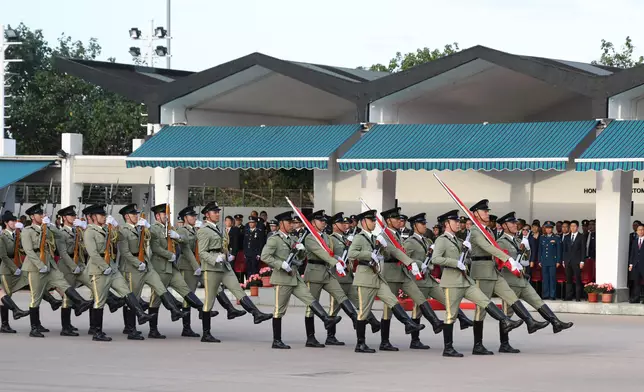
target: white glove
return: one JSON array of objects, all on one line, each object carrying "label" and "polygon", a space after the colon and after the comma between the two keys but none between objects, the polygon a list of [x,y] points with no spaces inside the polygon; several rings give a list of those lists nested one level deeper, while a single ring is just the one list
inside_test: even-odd
[{"label": "white glove", "polygon": [[146,264],[143,262],[141,262],[138,267],[138,270],[141,271],[145,271],[146,267]]},{"label": "white glove", "polygon": [[38,271],[41,273],[46,273],[48,272],[48,268],[49,267],[45,266]]},{"label": "white glove", "polygon": [[282,266],[281,266],[283,270],[287,272],[291,272],[291,268],[287,262],[285,261],[283,261]]},{"label": "white glove", "polygon": [[235,258],[236,257],[232,255],[228,255],[227,259],[228,259],[229,262],[233,261]]},{"label": "white glove", "polygon": [[417,264],[416,263],[412,263],[411,266],[411,270],[414,276],[420,274],[420,271]]},{"label": "white glove", "polygon": [[301,251],[304,250],[305,250],[305,246],[301,243],[297,243],[295,246],[296,249]]},{"label": "white glove", "polygon": [[519,270],[520,272],[523,268],[520,263],[517,263],[511,256],[508,261],[509,261],[513,268]]},{"label": "white glove", "polygon": [[427,264],[423,262],[421,266],[421,270],[424,274],[425,273],[428,271],[428,266]]},{"label": "white glove", "polygon": [[81,271],[80,266],[76,266],[76,267],[73,272],[73,274],[79,274]]},{"label": "white glove", "polygon": [[20,276],[22,271],[21,271],[20,267],[19,269],[18,267],[14,273],[15,276]]},{"label": "white glove", "polygon": [[430,244],[430,249],[433,250],[434,250],[435,246],[433,243],[431,246]]},{"label": "white glove", "polygon": [[466,240],[467,241],[463,241],[463,245],[469,249],[470,251],[472,248],[472,246],[470,242]]},{"label": "white glove", "polygon": [[19,222],[16,222],[15,225],[15,229],[20,229],[20,230],[24,229],[24,227],[23,223]]},{"label": "white glove", "polygon": [[336,263],[336,271],[341,275],[345,274],[345,268],[341,262],[337,262],[339,263]]},{"label": "white glove", "polygon": [[112,271],[111,267],[109,267],[105,270],[104,270],[103,274],[106,275],[110,275]]},{"label": "white glove", "polygon": [[44,216],[42,220],[42,223],[47,225],[51,224],[51,220],[50,220],[49,216]]},{"label": "white glove", "polygon": [[73,225],[75,227],[81,227],[81,229],[83,225],[83,221],[77,218],[75,220],[74,218]]},{"label": "white glove", "polygon": [[347,238],[348,241],[353,242],[354,237],[353,235],[349,235]]},{"label": "white glove", "polygon": [[521,242],[522,246],[523,244],[526,250],[530,250],[530,248],[529,241],[527,237],[524,237]]},{"label": "white glove", "polygon": [[196,228],[201,228],[203,226],[203,222],[199,220],[197,220],[194,226]]},{"label": "white glove", "polygon": [[379,256],[376,250],[374,250],[373,252],[372,250],[371,256],[372,260],[376,262],[379,262],[380,257]]},{"label": "white glove", "polygon": [[175,262],[176,260],[176,254],[172,254],[170,260],[169,258],[169,262]]},{"label": "white glove", "polygon": [[458,261],[458,268],[463,271],[467,270],[463,260],[463,254],[461,254],[461,256]]},{"label": "white glove", "polygon": [[146,219],[141,218],[137,221],[136,226],[139,226],[147,228],[149,227],[149,224]]},{"label": "white glove", "polygon": [[173,230],[170,230],[169,234],[170,236],[170,238],[177,240],[181,238],[181,237],[178,233]]},{"label": "white glove", "polygon": [[110,215],[106,218],[106,222],[108,225],[112,225],[113,227],[117,227],[118,225],[118,223],[115,218]]},{"label": "white glove", "polygon": [[200,276],[202,274],[202,270],[200,267],[196,269],[193,275],[196,276]]},{"label": "white glove", "polygon": [[377,242],[379,242],[383,247],[387,247],[388,245],[387,241],[382,234],[379,234],[376,238]]},{"label": "white glove", "polygon": [[225,258],[226,257],[222,254],[219,254],[216,259],[216,262],[219,263],[224,262]]}]

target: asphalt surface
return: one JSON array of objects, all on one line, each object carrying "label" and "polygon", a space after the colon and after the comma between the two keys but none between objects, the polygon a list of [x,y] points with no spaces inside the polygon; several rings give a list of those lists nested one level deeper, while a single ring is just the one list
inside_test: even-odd
[{"label": "asphalt surface", "polygon": [[[465,359],[442,358],[442,336],[425,329],[420,338],[433,349],[427,351],[408,350],[409,338],[396,320],[392,324],[392,343],[400,348],[400,353],[380,352],[370,355],[354,353],[355,335],[350,323],[345,320],[338,326],[337,338],[346,342],[346,347],[304,348],[303,308],[290,308],[283,322],[283,339],[292,350],[271,350],[272,330],[270,321],[255,326],[250,315],[228,321],[223,314],[213,320],[213,334],[224,342],[217,344],[202,344],[198,338],[181,338],[181,321],[172,323],[166,310],[161,310],[159,330],[168,336],[165,340],[128,341],[121,331],[123,326],[121,312],[111,314],[106,309],[104,330],[115,339],[108,343],[93,342],[87,334],[88,314],[71,320],[81,331],[80,337],[60,337],[60,312],[53,312],[46,303],[41,307],[43,324],[52,330],[44,339],[29,338],[29,318],[11,322],[12,327],[18,331],[17,335],[0,334],[0,391],[150,391],[318,391],[368,391],[385,389],[389,392],[426,389],[457,391],[574,391],[641,390],[644,373],[640,370],[644,360],[644,317],[624,316],[562,315],[562,319],[576,322],[572,329],[553,335],[550,327],[529,336],[524,327],[511,333],[511,344],[522,350],[521,354],[497,354],[487,357],[471,356],[472,330],[455,330],[455,348],[465,354]],[[498,325],[487,319],[484,342],[488,349],[498,351]],[[368,327],[367,342],[373,349],[379,346],[379,335],[371,334]],[[21,307],[27,307],[27,293],[18,293],[14,298]],[[316,322],[318,340],[326,338],[320,320]],[[200,333],[202,325],[193,311],[193,328]],[[140,327],[147,337],[148,326],[144,325]]]}]

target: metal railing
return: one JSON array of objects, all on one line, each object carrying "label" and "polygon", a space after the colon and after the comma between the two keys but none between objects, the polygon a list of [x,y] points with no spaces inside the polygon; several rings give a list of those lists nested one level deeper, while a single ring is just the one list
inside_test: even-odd
[{"label": "metal railing", "polygon": [[[15,189],[15,198],[16,202],[24,202],[25,204],[42,203],[47,199],[47,195],[49,191],[49,184],[21,183],[17,183]],[[110,189],[110,185],[84,185],[83,190],[83,204],[109,204]],[[119,205],[132,203],[132,186],[119,185],[114,196],[115,204]],[[56,204],[60,204],[60,184],[53,184],[52,189],[52,195],[50,200]]]}]

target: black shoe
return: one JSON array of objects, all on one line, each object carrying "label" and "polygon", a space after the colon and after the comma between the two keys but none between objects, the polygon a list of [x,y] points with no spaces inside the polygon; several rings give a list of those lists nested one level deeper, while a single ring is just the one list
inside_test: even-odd
[{"label": "black shoe", "polygon": [[143,311],[147,311],[149,308],[150,303],[146,301],[141,298],[138,299],[139,304]]},{"label": "black shoe", "polygon": [[160,333],[159,330],[155,328],[156,329],[152,329],[149,331],[148,338],[155,339],[166,339],[166,336]]},{"label": "black shoe", "polygon": [[505,342],[501,342],[499,349],[499,353],[511,353],[513,354],[520,353],[520,350],[513,348],[507,341]]},{"label": "black shoe", "polygon": [[[484,321],[474,321],[473,329],[474,339],[474,345],[472,353],[474,355],[493,355],[493,353],[485,348],[482,343],[483,337],[483,331]],[[503,330],[502,326],[501,328],[502,332]]]},{"label": "black shoe", "polygon": [[102,331],[94,335],[92,339],[93,341],[108,342],[112,341],[112,338],[108,336],[103,332]]},{"label": "black shoe", "polygon": [[227,319],[230,320],[235,318],[240,317],[246,314],[246,311],[237,309],[233,306],[227,295],[222,290],[216,297],[221,306],[227,311]]},{"label": "black shoe", "polygon": [[326,330],[340,322],[342,318],[341,316],[337,316],[333,317],[329,316],[323,308],[318,301],[314,301],[309,307],[313,313],[323,321]]},{"label": "black shoe", "polygon": [[320,343],[315,337],[316,336],[308,336],[307,339],[305,346],[305,347],[316,348],[323,348],[326,346],[325,345]]},{"label": "black shoe", "polygon": [[481,342],[477,342],[479,343],[475,343],[472,353],[474,355],[491,355],[495,354],[493,352],[486,349]]},{"label": "black shoe", "polygon": [[441,332],[444,326],[444,321],[440,320],[431,307],[429,302],[425,301],[419,307],[420,310],[423,316],[429,321],[432,326],[434,333],[437,334]]},{"label": "black shoe", "polygon": [[50,304],[52,310],[55,311],[59,309],[62,305],[63,301],[61,300],[56,299],[48,290],[45,290],[43,294],[42,299]]},{"label": "black shoe", "polygon": [[8,323],[9,322],[5,323],[3,322],[0,327],[0,333],[17,333],[17,331],[12,329]]},{"label": "black shoe", "polygon": [[174,322],[185,317],[189,315],[189,312],[185,312],[176,307],[175,298],[169,292],[165,292],[164,294],[160,296],[161,301],[165,308],[171,312],[171,320]]},{"label": "black shoe", "polygon": [[325,345],[332,346],[344,346],[345,344],[344,342],[337,340],[338,339],[334,336],[327,336],[326,340],[325,341]]},{"label": "black shoe", "polygon": [[65,294],[68,298],[73,304],[73,308],[75,312],[76,317],[78,317],[86,311],[90,309],[93,305],[92,301],[88,301],[83,298],[74,288],[70,287],[65,291]]},{"label": "black shoe", "polygon": [[463,311],[459,309],[458,314],[458,318],[460,326],[460,329],[463,330],[473,326],[473,321],[466,316]]},{"label": "black shoe", "polygon": [[399,349],[391,344],[389,341],[384,341],[383,343],[382,341],[379,347],[379,351],[388,351],[395,352],[399,351]]},{"label": "black shoe", "polygon": [[1,302],[4,308],[13,312],[13,316],[14,320],[17,320],[21,318],[29,316],[30,312],[27,310],[21,310],[15,303],[12,299],[12,298],[7,295],[6,295],[2,298]]},{"label": "black shoe", "polygon": [[200,334],[197,333],[193,331],[190,327],[186,328],[184,327],[182,331],[181,336],[186,337],[200,337]]},{"label": "black shoe", "polygon": [[340,307],[349,317],[352,320],[353,324],[353,328],[356,329],[357,327],[357,312],[355,308],[351,302],[348,299],[340,303]]},{"label": "black shoe", "polygon": [[[400,304],[396,304],[392,309],[392,313],[399,321],[405,325],[405,333],[408,334],[419,331],[426,327],[422,324],[418,324],[413,322],[407,313]],[[382,321],[381,326],[382,328]]]},{"label": "black shoe", "polygon": [[315,337],[315,333],[314,318],[312,317],[304,317],[305,326],[305,330],[307,339],[305,346],[315,348],[324,348],[325,346],[318,341]]},{"label": "black shoe", "polygon": [[[497,321],[501,322],[502,326],[502,330],[504,333],[508,333],[512,330],[519,327],[523,324],[523,320],[512,320],[506,315],[491,301],[485,309],[488,314]],[[476,322],[473,324],[476,325]]]},{"label": "black shoe", "polygon": [[371,327],[371,329],[372,333],[377,333],[381,330],[381,325],[378,319],[377,319],[371,312],[366,322],[367,321]]},{"label": "black shoe", "polygon": [[259,310],[251,299],[247,295],[240,300],[241,305],[245,311],[253,315],[254,320],[254,324],[259,324],[265,321],[272,319],[273,315],[268,313],[264,313]]},{"label": "black shoe", "polygon": [[158,315],[158,308],[156,314],[146,314],[141,305],[139,301],[133,293],[129,293],[125,298],[126,303],[130,310],[134,312],[138,321],[139,325],[145,324],[151,320],[156,319]]},{"label": "black shoe", "polygon": [[424,344],[419,340],[412,340],[410,343],[410,349],[426,350],[430,349],[430,346]]},{"label": "black shoe", "polygon": [[88,330],[88,335],[94,335],[98,332],[96,327],[90,327]]},{"label": "black shoe", "polygon": [[203,317],[202,321],[203,335],[201,338],[201,342],[212,343],[220,343],[221,341],[213,336],[212,336],[210,332],[211,330],[211,318],[207,317]]},{"label": "black shoe", "polygon": [[113,313],[124,306],[125,304],[125,298],[123,297],[119,297],[114,294],[110,292],[109,292],[107,301],[106,302],[108,305],[110,312]]},{"label": "black shoe", "polygon": [[463,357],[463,354],[456,351],[453,347],[453,332],[454,324],[445,324],[443,330],[444,346],[444,350],[442,355],[445,357]]},{"label": "black shoe", "polygon": [[44,338],[45,336],[36,328],[32,327],[31,332],[30,330],[29,336],[32,337]]},{"label": "black shoe", "polygon": [[372,349],[367,346],[365,342],[358,342],[356,346],[354,351],[357,353],[374,353],[377,351],[374,349]]},{"label": "black shoe", "polygon": [[[366,341],[365,337],[366,333],[366,326],[367,320],[358,320],[356,324],[357,343],[354,351],[357,353],[375,353],[375,350],[370,348],[366,345]],[[374,317],[372,313],[369,317]]]},{"label": "black shoe", "polygon": [[145,340],[145,338],[143,337],[141,332],[135,329],[129,333],[127,339],[130,340]]},{"label": "black shoe", "polygon": [[520,300],[518,300],[511,306],[519,318],[523,320],[526,324],[529,334],[535,333],[535,332],[548,326],[548,321],[538,321],[534,320],[528,311]]},{"label": "black shoe", "polygon": [[41,324],[37,326],[38,331],[42,333],[49,333],[50,331],[50,330],[46,328]]},{"label": "black shoe", "polygon": [[459,358],[464,357],[464,355],[458,352],[451,346],[446,346],[448,347],[445,347],[443,352],[442,355],[444,357],[454,357]]},{"label": "black shoe", "polygon": [[563,322],[557,318],[557,317],[548,306],[544,304],[541,308],[538,309],[539,314],[551,324],[553,328],[553,332],[556,333],[560,332],[573,326],[573,322]]},{"label": "black shoe", "polygon": [[70,330],[75,331],[73,332],[77,332],[80,330],[74,326],[70,324],[69,325]]},{"label": "black shoe", "polygon": [[79,336],[79,334],[68,327],[63,327],[63,328],[60,333],[60,336]]},{"label": "black shoe", "polygon": [[287,345],[280,340],[273,340],[272,347],[272,349],[289,349],[292,348],[288,345]]}]

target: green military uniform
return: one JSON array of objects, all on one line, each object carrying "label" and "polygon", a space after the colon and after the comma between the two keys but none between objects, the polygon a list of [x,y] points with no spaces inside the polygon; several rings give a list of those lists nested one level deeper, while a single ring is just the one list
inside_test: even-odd
[{"label": "green military uniform", "polygon": [[[353,304],[358,304],[358,299],[357,290],[353,285],[353,264],[352,260],[345,260],[345,274],[341,277],[337,272],[337,270],[332,271],[341,288],[345,294]],[[333,252],[335,257],[342,257],[345,250],[349,247],[350,243],[344,235],[338,232],[334,232],[329,236],[330,238]],[[330,295],[329,315],[336,316],[341,309],[334,297]]]},{"label": "green military uniform", "polygon": [[[197,289],[201,273],[201,267],[195,256],[197,252],[197,232],[196,228],[186,223],[184,223],[183,227],[177,229],[178,234],[180,234],[183,240],[180,244],[181,252],[178,263],[178,267],[186,283],[191,291],[195,291]],[[197,270],[198,275],[194,275]],[[188,307],[186,305],[184,302],[184,307]]]},{"label": "green military uniform", "polygon": [[[76,287],[82,284],[89,288],[91,287],[91,282],[84,263],[84,252],[79,248],[79,256],[78,265],[74,260],[75,237],[78,232],[82,237],[82,230],[78,228],[74,228],[67,226],[63,226],[62,228],[54,232],[59,257],[58,266],[61,273],[63,273],[65,280],[69,283],[71,287]],[[66,299],[63,302],[63,309],[70,308],[72,303]],[[78,273],[74,273],[78,266]]]},{"label": "green military uniform", "polygon": [[[424,236],[413,233],[404,241],[403,246],[407,255],[412,259],[423,272],[423,279],[415,282],[418,287],[426,299],[433,298],[442,304],[445,304],[445,298],[439,283],[431,274],[434,265],[429,261],[426,266],[424,271],[422,270],[424,261],[431,253],[433,242]],[[412,318],[418,318],[419,310],[417,304],[412,312]]]},{"label": "green military uniform", "polygon": [[1,259],[0,268],[0,275],[2,288],[6,295],[10,296],[15,292],[23,288],[28,286],[28,282],[27,273],[20,272],[17,276],[16,271],[20,268],[14,263],[15,237],[15,232],[7,228],[0,234],[0,255]]}]

